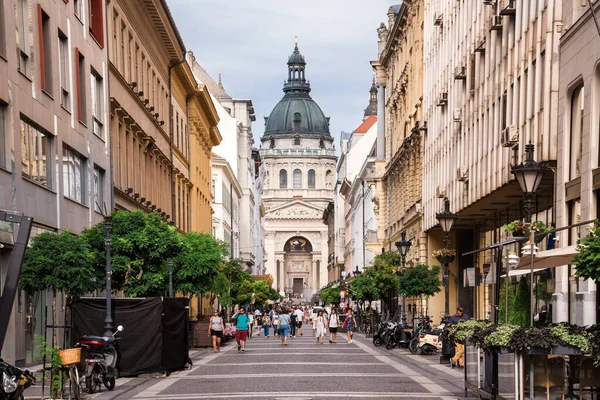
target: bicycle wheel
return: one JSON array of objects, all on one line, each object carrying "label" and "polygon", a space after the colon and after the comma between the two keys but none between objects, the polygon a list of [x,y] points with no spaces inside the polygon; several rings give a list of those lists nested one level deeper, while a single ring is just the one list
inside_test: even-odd
[{"label": "bicycle wheel", "polygon": [[69,377],[71,392],[72,395],[75,400],[79,400],[82,398],[81,395],[81,389],[77,368],[76,366],[70,366],[69,369]]},{"label": "bicycle wheel", "polygon": [[416,354],[418,349],[418,338],[414,338],[409,342],[409,346],[408,347],[412,354]]},{"label": "bicycle wheel", "polygon": [[91,394],[95,392],[96,388],[100,389],[101,382],[98,371],[97,371],[95,367],[90,374],[90,375],[85,378],[87,392]]}]

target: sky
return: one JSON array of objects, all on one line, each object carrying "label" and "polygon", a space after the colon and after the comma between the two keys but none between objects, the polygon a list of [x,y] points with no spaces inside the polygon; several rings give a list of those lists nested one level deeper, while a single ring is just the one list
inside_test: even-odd
[{"label": "sky", "polygon": [[253,127],[256,148],[264,131],[264,119],[283,96],[282,88],[287,76],[287,60],[294,47],[294,37],[298,34],[299,48],[307,62],[306,77],[311,83],[311,95],[327,116],[331,117],[330,128],[337,147],[340,131],[351,132],[359,126],[368,103],[373,71],[369,62],[377,57],[377,29],[380,23],[386,21],[388,7],[401,1],[375,0],[168,0],[168,4],[176,24],[188,50],[192,50],[197,60],[216,81],[220,72],[224,88],[231,97],[252,100],[256,117]]}]

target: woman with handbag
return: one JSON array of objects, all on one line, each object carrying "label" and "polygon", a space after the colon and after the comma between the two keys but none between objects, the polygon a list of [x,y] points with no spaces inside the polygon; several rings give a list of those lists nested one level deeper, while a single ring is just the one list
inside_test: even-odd
[{"label": "woman with handbag", "polygon": [[329,339],[329,343],[336,343],[337,333],[338,328],[339,324],[339,320],[337,312],[335,308],[331,309],[331,314],[329,318],[329,331],[330,335]]},{"label": "woman with handbag", "polygon": [[353,315],[352,314],[352,310],[348,309],[346,318],[344,321],[343,328],[345,328],[347,333],[348,343],[349,344],[353,343],[353,333],[357,326],[356,321]]},{"label": "woman with handbag", "polygon": [[323,312],[324,311],[320,310],[317,315],[318,316],[314,319],[316,328],[315,335],[317,339],[317,344],[323,344],[323,339],[325,327],[324,322]]}]

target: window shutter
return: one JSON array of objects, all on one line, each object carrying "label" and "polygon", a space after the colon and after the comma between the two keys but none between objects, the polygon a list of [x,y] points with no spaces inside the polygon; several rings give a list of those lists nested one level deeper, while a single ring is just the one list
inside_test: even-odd
[{"label": "window shutter", "polygon": [[44,49],[43,30],[42,9],[41,4],[38,3],[37,7],[38,21],[38,26],[39,48],[40,70],[40,76],[41,88],[45,90],[46,89],[45,74],[45,58]]}]

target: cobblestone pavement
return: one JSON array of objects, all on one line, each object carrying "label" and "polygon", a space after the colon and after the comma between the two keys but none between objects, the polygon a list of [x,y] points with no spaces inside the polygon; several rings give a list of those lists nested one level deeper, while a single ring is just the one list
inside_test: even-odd
[{"label": "cobblestone pavement", "polygon": [[191,370],[182,371],[169,377],[121,379],[117,382],[117,388],[112,392],[105,392],[95,396],[95,400],[124,399],[142,400],[153,399],[173,400],[202,399],[347,399],[372,398],[385,399],[454,400],[462,396],[463,374],[438,363],[438,357],[413,356],[405,350],[389,350],[374,347],[369,339],[357,335],[353,344],[348,344],[341,334],[337,344],[329,344],[326,339],[323,345],[318,345],[309,332],[308,336],[290,337],[288,346],[282,346],[279,339],[271,337],[267,339],[255,336],[247,342],[246,353],[238,352],[235,342],[228,343],[219,354],[214,354],[209,350],[199,352]]}]

